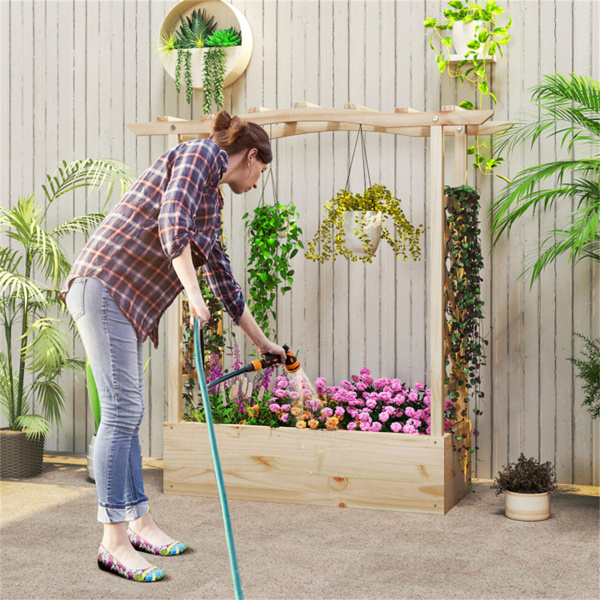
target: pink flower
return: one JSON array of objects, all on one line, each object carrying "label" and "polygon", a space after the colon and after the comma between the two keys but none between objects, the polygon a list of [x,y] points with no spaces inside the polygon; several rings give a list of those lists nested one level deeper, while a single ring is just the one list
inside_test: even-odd
[{"label": "pink flower", "polygon": [[370,375],[370,370],[367,368],[365,367],[360,370],[360,375],[362,376],[366,376]]},{"label": "pink flower", "polygon": [[291,409],[291,405],[289,404],[284,404],[281,406],[281,410],[289,412]]},{"label": "pink flower", "polygon": [[409,417],[413,417],[415,415],[415,411],[413,407],[412,406],[408,406],[405,410],[405,414]]},{"label": "pink flower", "polygon": [[352,375],[351,378],[352,382],[356,383],[360,381],[359,377],[356,375]]},{"label": "pink flower", "polygon": [[287,397],[288,393],[283,389],[276,389],[274,393],[274,395],[278,398],[283,398]]},{"label": "pink flower", "polygon": [[391,430],[396,433],[401,432],[402,430],[402,424],[399,422],[395,422],[391,424]]},{"label": "pink flower", "polygon": [[280,405],[276,403],[274,403],[270,405],[270,408],[271,412],[276,412],[281,409]]},{"label": "pink flower", "polygon": [[286,377],[282,376],[278,376],[276,379],[277,387],[281,389],[285,389],[288,385],[288,381]]},{"label": "pink flower", "polygon": [[425,387],[423,383],[415,383],[415,386],[414,386],[417,391],[423,391]]},{"label": "pink flower", "polygon": [[331,408],[327,407],[322,409],[321,413],[323,416],[328,418],[332,416],[333,415],[333,411]]},{"label": "pink flower", "polygon": [[355,422],[351,421],[353,422],[348,423],[347,428],[347,430],[355,430],[357,426]]},{"label": "pink flower", "polygon": [[370,376],[364,376],[363,375],[362,380],[367,386],[369,386],[373,385],[374,381]]},{"label": "pink flower", "polygon": [[370,428],[370,431],[374,431],[376,432],[381,431],[382,427],[382,425],[381,423],[376,421],[377,422],[373,422]]},{"label": "pink flower", "polygon": [[315,382],[315,388],[317,392],[318,393],[324,393],[326,385],[326,380],[327,379],[319,377]]},{"label": "pink flower", "polygon": [[391,415],[392,414],[396,411],[396,408],[393,406],[389,405],[384,408],[384,411]]},{"label": "pink flower", "polygon": [[360,427],[361,430],[364,431],[369,431],[370,429],[370,424],[367,422],[361,422]]},{"label": "pink flower", "polygon": [[352,389],[352,385],[349,381],[345,380],[341,382],[341,387],[343,387],[345,389],[350,390]]},{"label": "pink flower", "polygon": [[413,402],[417,400],[418,400],[418,394],[413,390],[412,389],[408,396],[408,399]]},{"label": "pink flower", "polygon": [[446,409],[450,408],[454,406],[454,404],[451,400],[447,400],[444,405],[445,410]]},{"label": "pink flower", "polygon": [[384,391],[382,392],[380,392],[379,396],[380,400],[385,401],[383,402],[388,402],[392,400],[392,396],[391,393]]},{"label": "pink flower", "polygon": [[378,418],[382,423],[384,423],[389,420],[390,416],[388,412],[386,411],[381,411],[383,412],[379,413]]},{"label": "pink flower", "polygon": [[335,408],[335,415],[340,417],[344,415],[345,413],[345,411],[343,407],[339,406]]},{"label": "pink flower", "polygon": [[362,382],[358,382],[356,385],[356,389],[361,392],[365,391],[367,388],[367,386]]},{"label": "pink flower", "polygon": [[372,420],[369,413],[365,411],[359,414],[359,417],[362,422],[369,422]]},{"label": "pink flower", "polygon": [[289,417],[289,413],[284,413],[280,418],[282,422],[287,423]]},{"label": "pink flower", "polygon": [[377,404],[375,400],[371,399],[370,399],[366,402],[366,406],[371,409],[373,409],[375,408]]}]

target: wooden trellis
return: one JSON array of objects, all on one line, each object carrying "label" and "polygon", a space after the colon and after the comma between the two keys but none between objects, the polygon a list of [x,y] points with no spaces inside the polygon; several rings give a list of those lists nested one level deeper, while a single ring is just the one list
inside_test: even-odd
[{"label": "wooden trellis", "polygon": [[[448,263],[452,264],[451,245],[451,230],[446,220],[447,198],[444,193],[445,153],[445,138],[450,137],[454,140],[454,186],[467,184],[467,136],[490,135],[506,129],[507,123],[490,121],[493,110],[464,110],[455,106],[445,106],[438,112],[421,112],[408,107],[397,107],[393,113],[383,113],[355,104],[345,104],[343,108],[327,108],[304,102],[297,102],[293,108],[272,110],[261,107],[252,108],[240,118],[264,126],[271,139],[314,133],[358,130],[399,135],[430,138],[430,186],[431,238],[429,254],[430,266],[430,365],[429,386],[431,390],[431,438],[439,439],[441,447],[447,447],[444,431],[444,403],[450,392],[457,391],[457,415],[462,412],[467,394],[466,385],[456,385],[463,365],[450,362],[448,370],[444,364],[449,357],[449,330],[446,314],[449,307],[452,312],[455,305],[449,273]],[[168,364],[169,376],[168,399],[168,424],[178,423],[182,417],[181,332],[180,303],[168,316]],[[159,116],[157,122],[128,124],[129,129],[137,135],[167,135],[169,147],[190,139],[210,137],[212,115],[206,115],[197,120],[191,121]],[[443,464],[450,469],[442,478],[446,511],[466,493],[471,470],[469,461],[463,461],[461,474],[453,472],[452,459],[446,457]],[[466,419],[459,424],[457,434],[462,435],[466,445],[470,446],[471,428],[470,421]]]}]

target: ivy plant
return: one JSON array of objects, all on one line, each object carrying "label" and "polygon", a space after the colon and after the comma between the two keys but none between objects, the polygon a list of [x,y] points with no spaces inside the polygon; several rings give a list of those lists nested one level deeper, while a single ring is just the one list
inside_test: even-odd
[{"label": "ivy plant", "polygon": [[[448,356],[445,362],[446,367],[452,363],[452,373],[459,389],[467,390],[463,398],[464,408],[458,413],[459,391],[453,391],[449,393],[450,400],[455,404],[453,416],[457,425],[468,418],[468,403],[484,397],[484,393],[480,389],[481,380],[480,367],[485,364],[484,346],[489,344],[481,335],[481,326],[484,304],[481,298],[481,274],[484,264],[480,239],[479,216],[479,196],[473,188],[466,186],[453,187],[446,186],[445,190],[448,200],[446,215],[450,238],[449,245],[452,264],[448,273],[454,303],[450,302],[447,307],[448,337]],[[477,448],[468,445],[463,437],[459,435],[454,438],[459,444],[455,448],[459,453],[461,459],[470,462],[470,456]],[[472,411],[477,415],[484,414],[475,406]],[[476,439],[479,433],[474,430],[473,434]],[[445,379],[445,384],[449,385],[449,379]]]},{"label": "ivy plant", "polygon": [[[489,96],[493,104],[497,101],[489,85],[485,61],[491,59],[497,54],[503,56],[502,49],[510,40],[509,30],[512,24],[512,17],[504,27],[496,23],[496,17],[504,14],[504,9],[493,0],[488,0],[485,4],[474,2],[462,2],[458,0],[451,0],[447,3],[450,8],[444,11],[444,20],[426,18],[424,26],[433,30],[434,34],[430,37],[430,47],[437,52],[436,61],[440,73],[448,72],[451,77],[459,78],[463,84],[467,81],[477,86],[478,94],[475,108],[482,108],[484,96]],[[450,51],[453,44],[451,37],[447,33],[459,22],[465,24],[476,22],[473,37],[467,44],[468,50],[464,58],[458,62],[453,69],[450,64]],[[500,157],[486,157],[482,152],[487,145],[476,135],[476,144],[468,148],[468,154],[475,156],[473,166],[484,174],[489,174],[505,160]],[[465,109],[474,109],[473,102],[463,101],[458,105]],[[436,48],[434,41],[436,37],[441,44],[440,49]],[[466,66],[466,70],[460,71]]]},{"label": "ivy plant", "polygon": [[272,204],[260,204],[252,214],[246,213],[243,218],[249,238],[250,252],[248,262],[249,307],[255,319],[267,337],[272,336],[271,319],[276,320],[276,301],[279,288],[283,295],[292,288],[294,271],[291,267],[290,261],[297,255],[298,249],[304,247],[300,238],[302,231],[297,222],[298,214],[294,204],[284,205],[278,203]]},{"label": "ivy plant", "polygon": [[[382,213],[382,226],[381,237],[387,241],[396,255],[406,260],[409,253],[414,261],[420,258],[419,239],[424,226],[415,227],[408,221],[401,207],[401,200],[397,198],[382,184],[374,184],[361,194],[354,194],[345,189],[340,190],[337,195],[328,201],[323,209],[324,215],[320,228],[309,243],[305,255],[307,259],[322,263],[330,259],[335,260],[337,254],[353,261],[372,262],[373,252],[368,252],[363,256],[354,254],[345,246],[344,223],[344,216],[347,211],[374,211]],[[366,250],[370,250],[370,243],[364,229],[366,222],[363,218],[358,220],[357,234]],[[388,228],[385,217],[391,218],[393,229]]]}]

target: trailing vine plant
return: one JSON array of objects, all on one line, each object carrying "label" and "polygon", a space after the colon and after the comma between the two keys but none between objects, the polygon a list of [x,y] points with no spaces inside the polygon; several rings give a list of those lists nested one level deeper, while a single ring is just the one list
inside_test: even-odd
[{"label": "trailing vine plant", "polygon": [[[452,374],[456,380],[458,390],[448,393],[454,407],[449,407],[451,416],[455,422],[455,451],[459,452],[459,459],[465,466],[471,463],[470,456],[479,448],[467,445],[467,441],[460,433],[460,423],[468,420],[468,403],[484,397],[484,393],[480,389],[481,380],[480,369],[485,363],[484,346],[489,344],[481,335],[481,324],[484,304],[481,298],[481,272],[484,265],[480,239],[479,218],[479,196],[473,188],[466,185],[452,188],[446,185],[445,192],[448,198],[446,214],[450,239],[449,243],[452,265],[448,273],[454,302],[454,307],[450,301],[447,306],[449,351],[445,362],[446,366],[452,364]],[[472,411],[476,416],[484,413],[475,405]],[[479,432],[475,430],[471,433],[476,439]],[[461,393],[461,389],[464,406],[460,407]],[[449,379],[445,379],[445,385],[449,385]]]},{"label": "trailing vine plant", "polygon": [[213,100],[219,109],[224,107],[223,85],[226,66],[226,55],[224,49],[214,47],[208,49],[204,57],[203,74],[203,89],[204,93],[203,108],[204,114],[211,114]]},{"label": "trailing vine plant", "polygon": [[[396,256],[402,255],[405,261],[409,255],[416,261],[420,258],[419,240],[424,226],[415,227],[408,221],[401,207],[401,200],[397,198],[382,184],[375,184],[365,190],[363,194],[355,194],[343,189],[327,202],[323,208],[324,216],[320,227],[308,245],[305,256],[308,260],[323,263],[330,259],[335,261],[337,254],[351,260],[372,263],[373,253],[368,251],[365,255],[356,255],[345,246],[344,217],[347,211],[374,211],[382,213],[382,226],[381,237],[389,243]],[[365,231],[366,220],[363,215],[358,221],[356,232],[366,249],[370,249],[370,243]],[[385,217],[391,218],[395,233],[387,226]]]},{"label": "trailing vine plant", "polygon": [[275,331],[271,328],[271,319],[276,320],[276,304],[277,294],[281,285],[281,293],[284,294],[292,288],[294,271],[289,262],[298,254],[298,248],[304,247],[300,237],[302,230],[297,224],[298,212],[293,204],[283,205],[277,202],[273,204],[260,204],[252,214],[246,213],[243,218],[249,237],[250,254],[248,260],[249,307],[257,323],[269,338]]}]

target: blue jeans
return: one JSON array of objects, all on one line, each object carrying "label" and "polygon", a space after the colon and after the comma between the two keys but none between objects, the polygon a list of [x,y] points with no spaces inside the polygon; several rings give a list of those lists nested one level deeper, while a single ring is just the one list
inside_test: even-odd
[{"label": "blue jeans", "polygon": [[110,295],[108,290],[100,280],[93,278],[81,277],[74,280],[66,297],[66,304],[78,328],[95,379],[101,406],[101,422],[96,438],[94,456],[94,467],[98,498],[98,520],[103,523],[115,523],[135,520],[148,512],[148,499],[144,492],[140,448],[138,432],[144,413],[143,390],[143,350],[135,330]]}]

